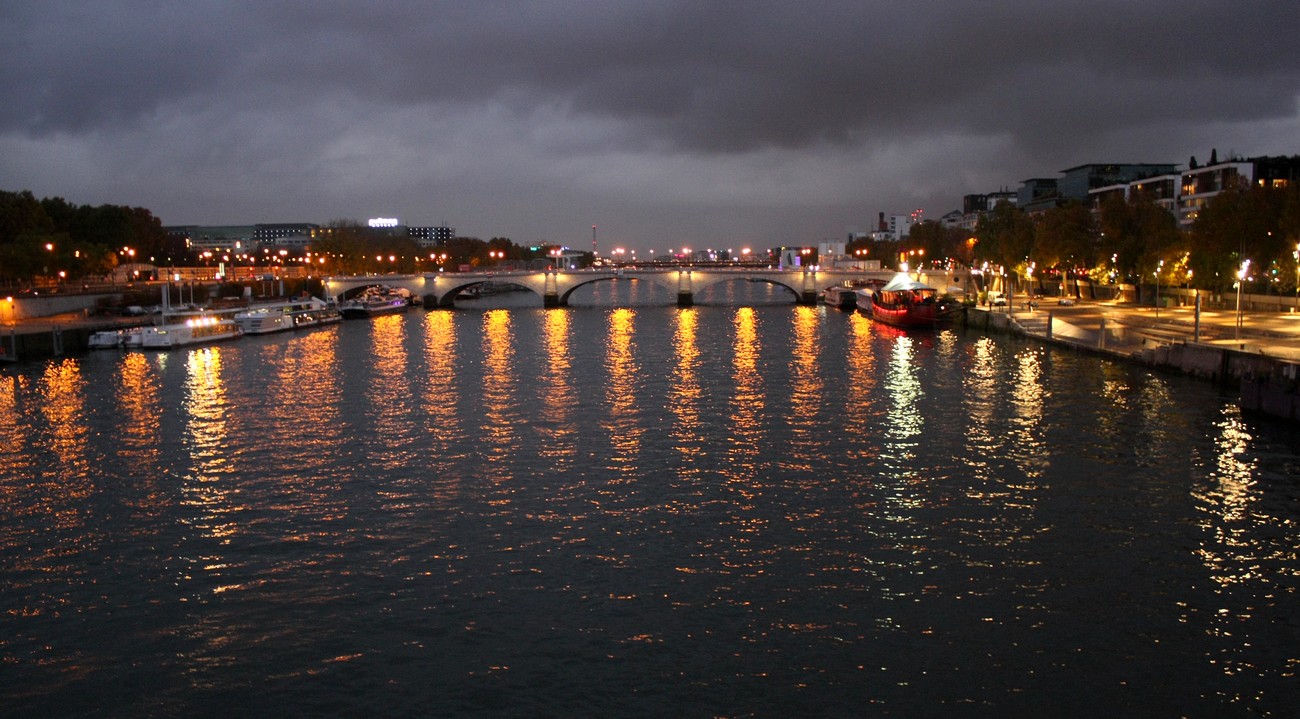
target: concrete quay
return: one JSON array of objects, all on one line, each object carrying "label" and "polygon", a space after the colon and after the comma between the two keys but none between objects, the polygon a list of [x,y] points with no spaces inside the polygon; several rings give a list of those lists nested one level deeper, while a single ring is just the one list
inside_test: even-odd
[{"label": "concrete quay", "polygon": [[42,359],[86,352],[89,336],[95,332],[152,324],[153,317],[118,317],[93,315],[86,311],[61,313],[56,315],[11,320],[0,324],[0,362]]},{"label": "concrete quay", "polygon": [[1059,305],[1054,298],[1043,298],[1035,308],[1018,303],[1015,308],[982,308],[967,310],[967,326],[1024,335],[1047,343],[1181,373],[1240,389],[1242,408],[1300,422],[1300,392],[1296,389],[1300,373],[1300,312],[1238,312],[1220,309],[1195,311],[1192,307],[1160,308],[1113,302],[1082,302],[1072,305]]}]

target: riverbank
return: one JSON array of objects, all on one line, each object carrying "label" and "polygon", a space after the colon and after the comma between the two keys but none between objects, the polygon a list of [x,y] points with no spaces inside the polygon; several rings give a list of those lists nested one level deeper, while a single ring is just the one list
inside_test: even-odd
[{"label": "riverbank", "polygon": [[966,325],[987,330],[1011,332],[1060,346],[1166,370],[1179,372],[1240,390],[1242,408],[1300,422],[1300,394],[1296,393],[1300,362],[1300,314],[1289,312],[1258,312],[1244,313],[1204,310],[1198,313],[1193,307],[1167,308],[1138,307],[1123,303],[1080,303],[1071,306],[1045,303],[1036,307],[996,308],[973,308],[967,312]]},{"label": "riverbank", "polygon": [[16,320],[0,325],[0,362],[9,362],[23,360],[37,360],[74,354],[87,351],[89,337],[95,332],[152,324],[152,317],[124,317],[93,315],[86,312],[76,312],[43,317]]}]

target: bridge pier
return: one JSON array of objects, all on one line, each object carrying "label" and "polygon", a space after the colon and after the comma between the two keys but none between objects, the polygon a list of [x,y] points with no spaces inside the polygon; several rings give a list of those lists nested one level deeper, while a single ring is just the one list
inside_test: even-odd
[{"label": "bridge pier", "polygon": [[693,298],[692,271],[688,269],[678,269],[677,296],[677,307],[689,307],[693,306]]},{"label": "bridge pier", "polygon": [[556,308],[564,306],[558,288],[558,273],[553,271],[545,274],[543,288],[543,304],[544,308]]},{"label": "bridge pier", "polygon": [[816,305],[818,301],[818,292],[816,278],[817,273],[814,271],[805,271],[803,274],[803,281],[801,291],[799,294],[799,303],[805,305]]}]

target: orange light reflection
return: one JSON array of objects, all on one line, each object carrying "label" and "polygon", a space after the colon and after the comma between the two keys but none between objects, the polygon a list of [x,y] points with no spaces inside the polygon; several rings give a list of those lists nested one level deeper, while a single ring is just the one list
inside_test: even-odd
[{"label": "orange light reflection", "polygon": [[608,417],[604,424],[612,446],[610,461],[614,468],[629,473],[636,471],[643,430],[641,426],[636,396],[637,380],[640,371],[635,359],[635,328],[636,313],[633,309],[622,308],[609,311],[607,348],[605,362],[609,378],[606,395],[609,406]]},{"label": "orange light reflection", "polygon": [[696,336],[699,312],[693,309],[680,309],[676,314],[676,329],[672,340],[677,360],[670,395],[670,410],[677,417],[672,432],[675,448],[687,461],[681,476],[686,477],[697,473],[689,460],[700,454],[704,440],[700,432],[699,403],[701,395],[701,388],[697,372],[699,361],[699,353]]},{"label": "orange light reflection", "polygon": [[480,426],[486,441],[486,460],[489,477],[498,481],[506,481],[513,477],[510,467],[510,456],[516,449],[516,422],[513,414],[515,387],[515,376],[513,368],[514,350],[512,316],[509,310],[498,309],[486,312],[483,316],[483,337],[484,373],[482,394],[483,420]]},{"label": "orange light reflection", "polygon": [[577,401],[577,395],[571,381],[570,331],[571,315],[568,309],[553,309],[545,312],[544,341],[547,357],[547,369],[543,384],[543,401],[546,408],[546,423],[538,427],[546,438],[540,450],[541,455],[561,469],[571,464],[577,455],[576,434],[572,420]]}]

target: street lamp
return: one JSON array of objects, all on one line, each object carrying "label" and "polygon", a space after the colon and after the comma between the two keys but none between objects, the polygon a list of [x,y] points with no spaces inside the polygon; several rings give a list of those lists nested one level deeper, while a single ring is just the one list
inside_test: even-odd
[{"label": "street lamp", "polygon": [[1296,311],[1300,311],[1300,243],[1297,243],[1296,251],[1292,253],[1296,263]]},{"label": "street lamp", "polygon": [[1251,260],[1247,259],[1243,261],[1237,274],[1236,324],[1235,325],[1234,339],[1240,339],[1240,331],[1243,323],[1241,309],[1242,285],[1247,274],[1248,268]]},{"label": "street lamp", "polygon": [[1159,292],[1160,286],[1160,272],[1165,261],[1160,260],[1155,271],[1155,316],[1157,320],[1159,318],[1160,300],[1160,296]]}]

